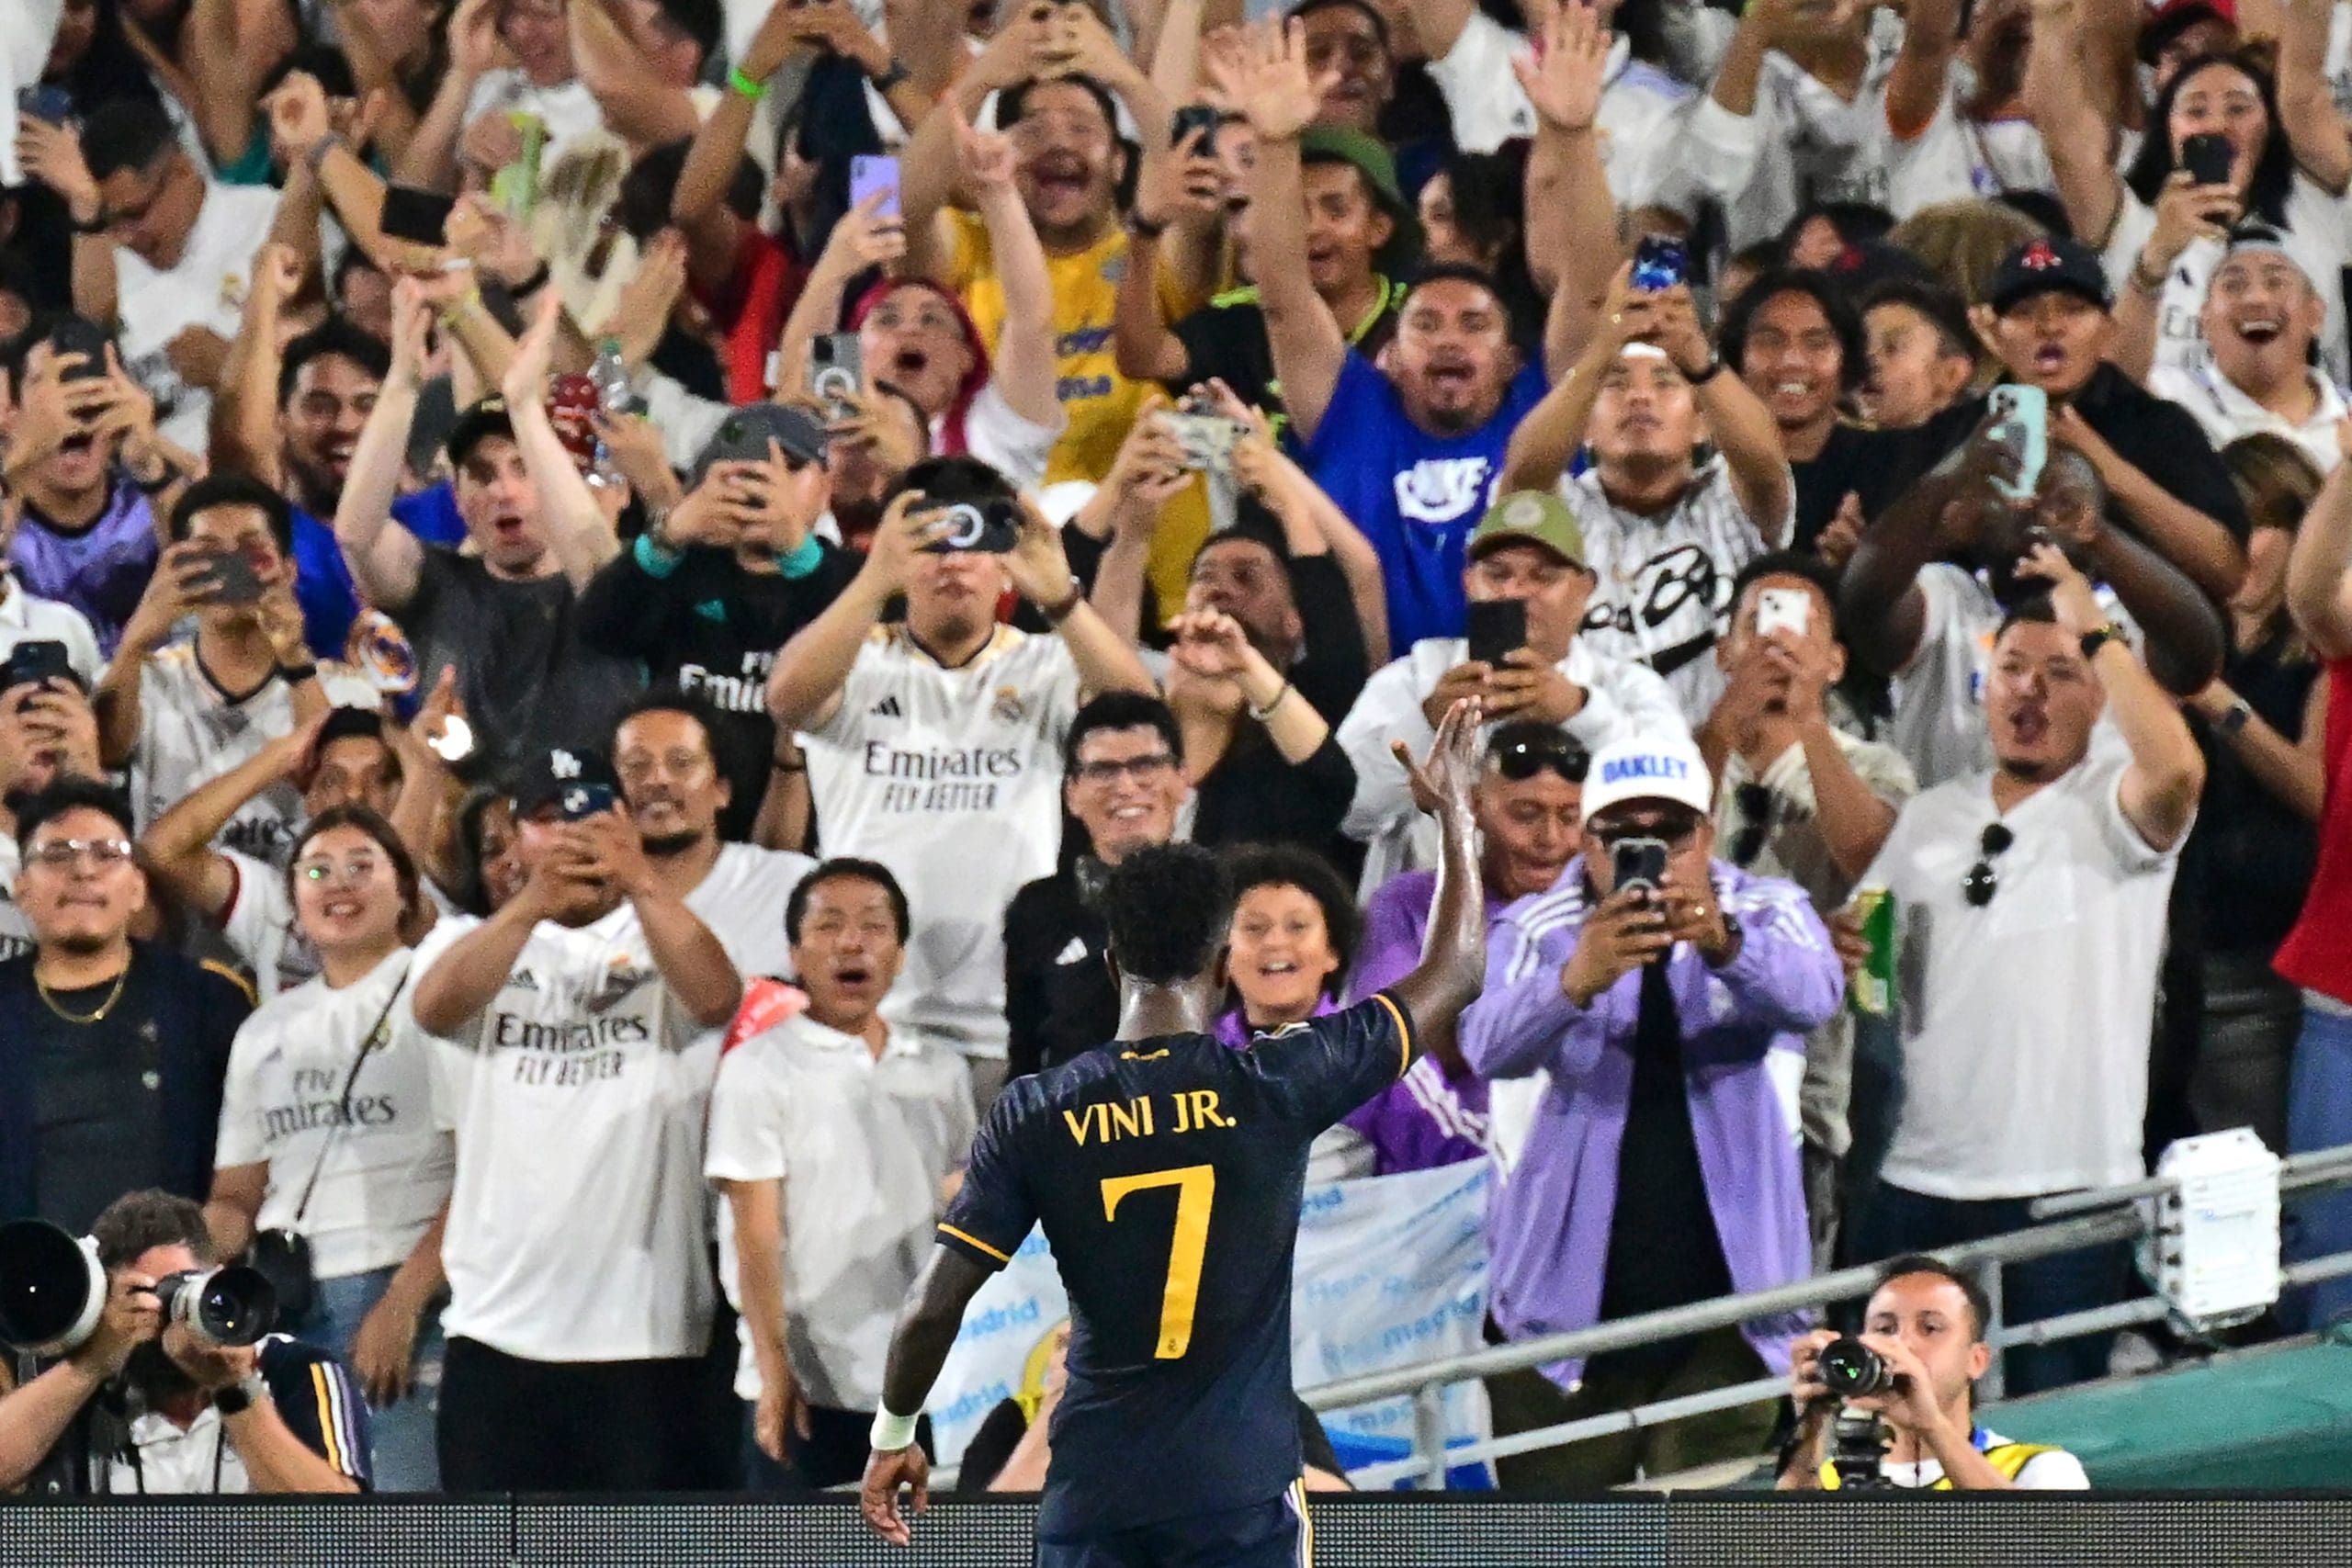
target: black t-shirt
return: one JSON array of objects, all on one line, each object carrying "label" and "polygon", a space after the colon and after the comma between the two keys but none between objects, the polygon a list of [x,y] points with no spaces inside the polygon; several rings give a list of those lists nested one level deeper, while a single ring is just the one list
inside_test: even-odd
[{"label": "black t-shirt", "polygon": [[[2207,783],[2194,827],[2183,850],[2175,898],[2188,924],[2176,923],[2176,932],[2198,951],[2267,958],[2292,928],[2315,870],[2318,850],[2317,826],[2289,807],[2259,781],[2234,746],[2197,723],[2208,762]],[[2232,657],[2222,677],[2261,719],[2292,742],[2301,738],[2308,696],[2322,671],[2309,658],[2284,658],[2288,638],[2283,632],[2252,651]]]},{"label": "black t-shirt", "polygon": [[[125,1192],[167,1185],[162,1131],[161,1045],[128,981],[104,1019],[77,1025],[44,1007],[28,1015],[37,1085],[38,1215],[77,1235],[85,1234],[99,1212]],[[106,1006],[115,991],[111,983],[48,994],[57,1008],[85,1018]]]},{"label": "black t-shirt", "polygon": [[[1309,1145],[1320,1131],[1399,1077],[1410,1057],[1411,1022],[1385,991],[1354,1007],[1261,1038],[1238,1052],[1204,1034],[1170,1035],[1098,1049],[1060,1068],[1008,1084],[976,1139],[965,1183],[938,1228],[940,1243],[992,1269],[1004,1265],[1035,1224],[1042,1224],[1072,1304],[1067,1387],[1050,1432],[1055,1453],[1038,1525],[1039,1533],[1071,1539],[1269,1501],[1295,1481],[1303,1464],[1291,1378],[1291,1271]],[[1150,1484],[1138,1486],[1136,1462],[1150,1455]]]},{"label": "black t-shirt", "polygon": [[645,559],[662,560],[659,554],[639,547],[626,548],[594,578],[579,604],[580,636],[586,647],[615,658],[641,661],[653,682],[675,684],[719,710],[721,732],[714,738],[733,795],[719,822],[723,837],[745,838],[765,795],[776,731],[765,704],[765,683],[780,648],[828,605],[858,570],[861,558],[820,540],[819,565],[799,578],[747,570],[729,550],[689,547],[663,572],[649,570]]},{"label": "black t-shirt", "polygon": [[1017,1077],[1057,1066],[1099,1046],[1117,1032],[1118,997],[1106,963],[1107,930],[1102,918],[1080,899],[1075,867],[1022,886],[1008,907],[1004,919],[1009,1076]]},{"label": "black t-shirt", "polygon": [[451,664],[458,670],[458,689],[485,761],[495,768],[560,745],[604,745],[613,716],[642,682],[633,664],[594,651],[582,641],[578,597],[561,572],[527,581],[499,579],[480,558],[430,547],[424,551],[415,594],[395,613],[418,653],[422,689],[430,690]]},{"label": "black t-shirt", "polygon": [[[1663,963],[1644,967],[1633,1053],[1633,1073],[1627,1116],[1619,1156],[1617,1190],[1604,1269],[1600,1318],[1611,1321],[1730,1294],[1731,1279],[1708,1200],[1690,1111],[1680,1025]],[[1688,1342],[1675,1340],[1613,1353],[1621,1360],[1672,1360]]]},{"label": "black t-shirt", "polygon": [[1878,490],[1871,477],[1884,458],[1878,434],[1842,423],[1834,426],[1820,453],[1812,460],[1792,463],[1796,500],[1791,548],[1808,552],[1834,519],[1848,492],[1855,493],[1864,505],[1866,517]]},{"label": "black t-shirt", "polygon": [[[1166,384],[1178,395],[1212,378],[1222,378],[1243,401],[1279,418],[1283,406],[1257,289],[1246,287],[1220,296],[1174,324],[1170,331],[1184,346],[1189,359],[1184,373]],[[1403,288],[1383,278],[1379,305],[1363,321],[1340,323],[1354,347],[1368,357],[1376,355],[1394,335]]]}]

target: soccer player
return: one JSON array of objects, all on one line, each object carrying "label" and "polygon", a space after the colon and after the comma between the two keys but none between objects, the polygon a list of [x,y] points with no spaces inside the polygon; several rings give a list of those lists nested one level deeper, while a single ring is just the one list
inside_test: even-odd
[{"label": "soccer player", "polygon": [[928,1459],[913,1442],[915,1422],[975,1292],[1041,1222],[1073,1304],[1067,1389],[1055,1418],[1035,1561],[1043,1568],[1139,1568],[1197,1563],[1251,1568],[1305,1562],[1308,1533],[1299,1490],[1301,1451],[1291,1377],[1291,1269],[1308,1146],[1317,1134],[1403,1074],[1426,1031],[1447,1025],[1478,992],[1484,974],[1483,917],[1470,797],[1478,770],[1478,705],[1465,699],[1448,713],[1424,765],[1397,751],[1442,826],[1439,882],[1422,963],[1396,984],[1353,1007],[1229,1050],[1207,1032],[1223,999],[1222,961],[1233,896],[1224,869],[1208,851],[1185,844],[1137,850],[1112,872],[1103,903],[1121,1007],[1117,1043],[1007,1088],[975,1142],[969,1170],[893,1336],[861,1499],[868,1524],[895,1543],[910,1540],[899,1493],[910,1485],[916,1511],[927,1506]]}]

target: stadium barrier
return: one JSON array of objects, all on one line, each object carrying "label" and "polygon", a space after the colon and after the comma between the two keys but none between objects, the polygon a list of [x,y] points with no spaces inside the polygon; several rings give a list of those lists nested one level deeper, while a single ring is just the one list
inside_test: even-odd
[{"label": "stadium barrier", "polygon": [[[1776,1376],[1473,1443],[1445,1441],[1445,1390],[1453,1385],[1566,1359],[1577,1359],[1758,1319],[1788,1318],[1832,1303],[1865,1297],[1876,1287],[1877,1269],[1862,1266],[1756,1292],[1302,1389],[1301,1397],[1318,1413],[1408,1394],[1415,1404],[1411,1453],[1403,1459],[1351,1469],[1349,1478],[1362,1488],[1386,1488],[1402,1482],[1430,1491],[1443,1487],[1445,1470],[1754,1403],[1776,1401],[1786,1393],[1786,1380]],[[1996,1347],[2036,1345],[2163,1321],[2171,1309],[2156,1295],[2022,1325],[2005,1322],[2000,1280],[2002,1266],[2147,1235],[2158,1200],[2173,1189],[2159,1177],[2120,1187],[2047,1200],[2036,1212],[2052,1216],[2049,1224],[1935,1253],[1954,1267],[1978,1270],[1993,1309],[1988,1339]],[[2297,1156],[2282,1163],[2278,1183],[2282,1198],[2352,1186],[2352,1145]],[[2352,1274],[2352,1251],[2300,1261],[2280,1269],[2285,1290]],[[2001,1397],[2001,1362],[1998,1357],[1979,1386],[1980,1404],[1990,1404]]]},{"label": "stadium barrier", "polygon": [[[2352,1495],[2215,1496],[2084,1495],[1687,1495],[1577,1500],[1389,1492],[1313,1500],[1316,1560],[1330,1568],[2293,1568],[2342,1560],[2352,1529]],[[869,1534],[848,1501],[784,1504],[745,1499],[177,1499],[0,1502],[0,1568],[1030,1568],[1035,1506],[1026,1500],[944,1501],[917,1521],[913,1548],[894,1548]]]}]

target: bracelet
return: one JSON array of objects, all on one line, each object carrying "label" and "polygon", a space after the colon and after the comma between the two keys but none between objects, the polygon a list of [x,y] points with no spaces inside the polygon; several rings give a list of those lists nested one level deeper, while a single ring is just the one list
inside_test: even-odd
[{"label": "bracelet", "polygon": [[308,662],[298,665],[279,665],[278,675],[290,686],[294,686],[317,678],[319,666],[314,662]]},{"label": "bracelet", "polygon": [[1169,225],[1166,221],[1155,221],[1146,219],[1138,209],[1130,212],[1125,220],[1125,226],[1129,233],[1136,237],[1158,242],[1166,232]]},{"label": "bracelet", "polygon": [[902,61],[894,56],[882,73],[870,76],[871,83],[876,91],[887,96],[892,89],[910,79],[912,74],[910,68]]},{"label": "bracelet", "polygon": [[729,86],[734,93],[755,104],[763,100],[768,92],[766,82],[748,76],[740,65],[730,66],[728,79]]},{"label": "bracelet", "polygon": [[1042,604],[1037,606],[1041,614],[1048,623],[1057,626],[1070,615],[1084,601],[1084,592],[1074,574],[1070,580],[1069,596],[1058,604],[1049,606]]},{"label": "bracelet", "polygon": [[1712,354],[1705,365],[1696,371],[1686,369],[1678,363],[1675,367],[1679,373],[1683,375],[1687,383],[1695,389],[1712,380],[1725,368],[1724,363],[1719,355]]},{"label": "bracelet", "polygon": [[542,259],[534,271],[522,281],[506,286],[509,296],[514,299],[535,293],[546,286],[551,276],[549,265]]},{"label": "bracelet", "polygon": [[176,466],[167,458],[162,463],[160,472],[152,479],[142,479],[126,468],[126,473],[131,479],[133,486],[143,495],[153,498],[177,482],[182,476]]},{"label": "bracelet", "polygon": [[212,1392],[211,1402],[216,1409],[223,1418],[243,1414],[271,1396],[266,1381],[256,1372],[248,1374],[237,1382]]},{"label": "bracelet", "polygon": [[1287,677],[1273,697],[1261,707],[1254,705],[1249,706],[1248,713],[1252,719],[1261,723],[1266,722],[1295,689]]},{"label": "bracelet", "polygon": [[877,1410],[870,1432],[870,1445],[876,1451],[888,1452],[901,1450],[911,1445],[915,1439],[919,1417],[896,1416],[884,1407]]},{"label": "bracelet", "polygon": [[313,175],[319,174],[325,159],[336,149],[347,145],[340,133],[331,132],[303,152],[304,162]]}]

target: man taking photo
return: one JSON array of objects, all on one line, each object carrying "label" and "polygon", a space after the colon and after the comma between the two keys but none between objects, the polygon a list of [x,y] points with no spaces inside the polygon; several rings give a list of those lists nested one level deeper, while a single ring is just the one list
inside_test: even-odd
[{"label": "man taking photo", "polygon": [[1835,1330],[1815,1330],[1792,1347],[1791,1393],[1801,1416],[1798,1433],[1783,1461],[1777,1486],[1782,1491],[1841,1489],[1840,1478],[1827,1458],[1829,1434],[1840,1409],[1874,1415],[1893,1438],[1878,1468],[1885,1483],[1901,1489],[2071,1491],[2090,1485],[2079,1459],[2062,1449],[2016,1442],[1975,1424],[1973,1384],[1989,1369],[1993,1353],[1984,1337],[1991,1307],[1975,1280],[1928,1257],[1910,1256],[1889,1261],[1867,1306],[1860,1342],[1883,1360],[1889,1383],[1885,1392],[1841,1401],[1821,1378],[1821,1352],[1840,1337]]}]

